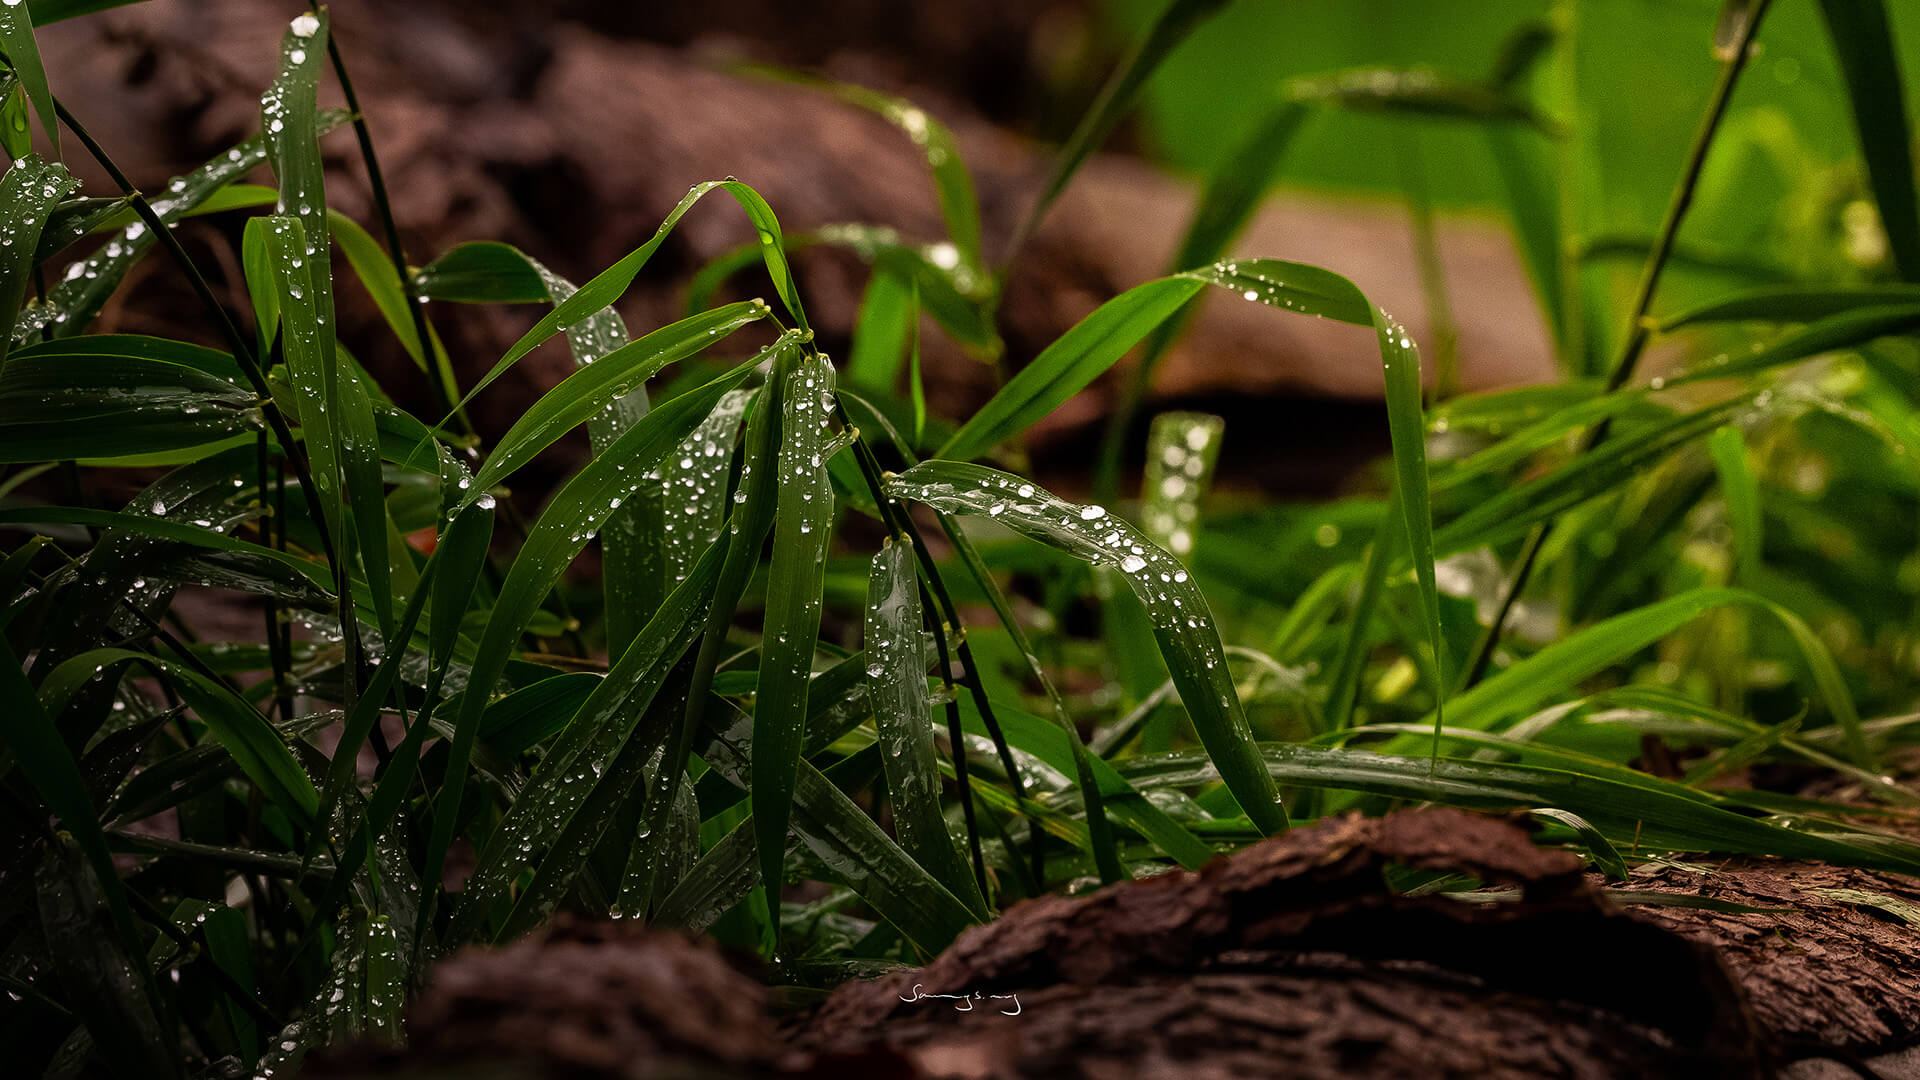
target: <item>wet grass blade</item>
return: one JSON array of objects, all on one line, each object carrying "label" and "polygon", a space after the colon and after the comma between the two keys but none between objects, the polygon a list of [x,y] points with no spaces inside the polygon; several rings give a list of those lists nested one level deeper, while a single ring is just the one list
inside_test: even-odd
[{"label": "wet grass blade", "polygon": [[819,353],[808,350],[785,377],[772,557],[768,575],[764,641],[754,716],[754,759],[750,801],[770,911],[778,911],[778,892],[797,767],[801,759],[807,712],[807,686],[820,624],[825,550],[835,501],[825,466],[832,413],[833,369]]},{"label": "wet grass blade", "polygon": [[719,535],[725,519],[728,475],[736,439],[752,395],[748,391],[734,390],[725,395],[711,413],[662,466],[661,492],[664,505],[661,572],[665,588],[671,590],[686,578],[703,552]]},{"label": "wet grass blade", "polygon": [[122,356],[54,354],[16,355],[0,369],[0,414],[9,418],[0,432],[0,463],[156,454],[209,445],[263,426],[252,392],[212,374],[178,364]]},{"label": "wet grass blade", "polygon": [[463,407],[528,352],[558,332],[615,303],[681,219],[703,196],[716,189],[724,189],[739,203],[758,233],[761,255],[784,306],[802,332],[809,327],[794,286],[778,221],[765,201],[750,187],[733,179],[696,184],[661,224],[652,238],[580,287],[574,294],[538,321],[467,393],[458,406]]},{"label": "wet grass blade", "polygon": [[0,5],[0,49],[23,86],[57,159],[60,155],[60,136],[59,125],[47,76],[35,39],[33,9],[22,5],[16,0],[13,4]]},{"label": "wet grass blade", "polygon": [[[325,237],[309,238],[298,216],[270,217],[264,236],[268,257],[274,268],[281,315],[283,345],[314,477],[322,498],[321,519],[342,559],[350,566],[356,546],[382,631],[392,630],[391,568],[387,559],[384,481],[380,466],[378,426],[366,386],[337,351]],[[343,587],[335,591],[345,597],[346,568],[335,568]],[[351,616],[343,609],[342,622],[351,623]],[[349,523],[354,546],[348,547]]]},{"label": "wet grass blade", "polygon": [[[77,188],[77,183],[60,163],[46,164],[36,157],[29,157],[0,175],[0,227],[9,239],[8,249],[0,258],[0,310],[10,318],[19,311],[32,280],[33,252],[58,202]],[[0,18],[14,10],[0,5]],[[0,341],[0,360],[5,357],[5,343]]]},{"label": "wet grass blade", "polygon": [[[934,956],[977,919],[969,908],[895,844],[877,824],[810,762],[798,760],[793,788],[791,827],[796,836],[829,871],[893,925],[925,955]],[[734,722],[710,727],[699,754],[738,788],[757,771],[751,757],[759,748],[757,721],[736,713]],[[770,860],[760,856],[762,874],[770,864],[779,873],[783,860]]]},{"label": "wet grass blade", "polygon": [[[143,222],[134,221],[86,258],[70,265],[48,291],[47,302],[30,305],[13,323],[12,340],[18,345],[43,336],[55,338],[75,336],[84,331],[125,277],[127,271],[158,241]],[[242,178],[268,160],[265,138],[257,136],[240,143],[190,173],[176,177],[166,185],[166,193],[151,200],[152,209],[164,223],[173,224],[190,215],[227,186]],[[321,135],[344,123],[344,113],[326,109],[316,119]]]},{"label": "wet grass blade", "polygon": [[329,207],[327,214],[329,232],[384,319],[417,367],[426,370],[427,360],[407,306],[405,291],[388,255],[365,229],[351,219]]},{"label": "wet grass blade", "polygon": [[[1703,792],[1641,774],[1632,782],[1543,766],[1489,763],[1451,758],[1408,757],[1298,745],[1263,744],[1262,757],[1276,781],[1292,785],[1361,792],[1477,809],[1559,808],[1579,815],[1612,838],[1640,839],[1642,847],[1811,859],[1841,864],[1908,871],[1920,865],[1920,853],[1908,845],[1891,847],[1871,842],[1868,834],[1821,834],[1785,828],[1739,814]],[[1120,765],[1122,773],[1140,787],[1203,783],[1216,774],[1204,756],[1193,751],[1128,759]]]},{"label": "wet grass blade", "polygon": [[653,699],[703,627],[720,561],[718,549],[711,549],[694,574],[677,587],[561,729],[492,836],[463,892],[453,917],[452,940],[469,940],[526,869],[535,869],[533,880],[521,891],[499,934],[503,938],[523,930],[563,895],[608,824],[617,805],[666,736],[667,731],[637,731]]},{"label": "wet grass blade", "polygon": [[[563,571],[624,499],[635,493],[658,463],[709,415],[722,396],[750,374],[751,362],[701,387],[659,405],[600,456],[594,458],[560,489],[535,523],[505,580],[476,646],[467,687],[455,725],[442,788],[437,800],[422,881],[436,883],[452,840],[473,746],[487,701],[511,657],[519,637]],[[423,924],[433,909],[431,900],[420,907]],[[473,505],[489,510],[487,499],[477,496]]]},{"label": "wet grass blade", "polygon": [[671,324],[580,367],[526,410],[497,444],[477,473],[469,501],[507,477],[567,432],[590,419],[669,364],[689,357],[738,329],[765,318],[769,313],[765,304],[748,301],[730,305]]},{"label": "wet grass blade", "polygon": [[1179,561],[1149,542],[1134,527],[1099,507],[1070,504],[1019,478],[979,466],[950,461],[932,461],[888,480],[888,494],[925,503],[943,512],[988,518],[1094,565],[1116,566],[1152,616],[1157,643],[1202,741],[1250,819],[1265,833],[1285,832],[1288,822],[1270,778],[1258,766],[1252,731],[1244,714],[1207,603]]},{"label": "wet grass blade", "polygon": [[941,785],[937,754],[929,722],[931,707],[925,675],[927,663],[922,640],[922,610],[910,541],[887,540],[872,560],[864,638],[868,661],[867,674],[888,793],[895,812],[896,832],[903,850],[984,919],[987,914],[985,901],[969,867],[957,849],[941,809]]},{"label": "wet grass blade", "polygon": [[[687,699],[679,725],[671,731],[659,768],[642,809],[642,828],[652,834],[669,827],[679,783],[696,743],[705,738],[706,718],[713,702],[714,677],[737,606],[760,561],[761,553],[775,516],[785,385],[798,359],[799,345],[791,335],[784,335],[764,352],[772,361],[768,378],[757,394],[746,423],[741,468],[724,556],[698,653],[689,678]],[[637,898],[643,886],[650,897],[657,870],[649,864],[628,865],[621,892]],[[645,859],[657,850],[646,844],[634,849]]]},{"label": "wet grass blade", "polygon": [[1914,186],[1915,168],[1911,153],[1913,137],[1906,108],[1904,83],[1895,47],[1896,38],[1883,0],[1820,0],[1819,4],[1845,80],[1859,142],[1890,249],[1901,276],[1908,281],[1920,281],[1920,205]]}]

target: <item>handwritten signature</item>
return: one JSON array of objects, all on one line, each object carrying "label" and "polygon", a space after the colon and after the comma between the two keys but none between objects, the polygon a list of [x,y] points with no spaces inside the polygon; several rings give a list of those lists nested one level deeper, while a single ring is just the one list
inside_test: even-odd
[{"label": "handwritten signature", "polygon": [[924,992],[921,984],[914,984],[910,996],[901,995],[900,1000],[909,1003],[925,999],[941,999],[952,1000],[958,1003],[953,1007],[958,1011],[973,1011],[975,1001],[996,1000],[1012,1000],[1012,1010],[1003,1007],[999,1010],[1002,1015],[1017,1016],[1021,1014],[1022,1010],[1017,994],[995,994],[989,995],[976,991],[971,994],[941,994]]}]

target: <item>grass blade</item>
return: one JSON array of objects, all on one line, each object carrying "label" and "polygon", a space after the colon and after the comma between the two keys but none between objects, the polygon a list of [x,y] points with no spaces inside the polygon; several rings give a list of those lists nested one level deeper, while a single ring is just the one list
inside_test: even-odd
[{"label": "grass blade", "polygon": [[697,183],[667,217],[651,239],[580,287],[574,294],[538,321],[468,392],[457,407],[462,407],[527,353],[565,327],[570,326],[615,303],[688,210],[710,191],[723,188],[739,203],[758,233],[761,254],[778,294],[800,331],[809,327],[794,286],[778,221],[762,197],[747,185],[730,179]]},{"label": "grass blade", "polygon": [[1270,778],[1258,765],[1252,731],[1242,710],[1207,603],[1179,561],[1144,538],[1135,528],[1098,507],[1070,504],[1019,478],[963,462],[933,460],[888,480],[888,494],[925,503],[942,512],[987,517],[1091,564],[1116,566],[1152,616],[1156,640],[1200,737],[1238,801],[1261,831],[1269,834],[1285,831],[1288,822]]},{"label": "grass blade", "polygon": [[910,541],[888,539],[872,560],[864,636],[869,665],[866,670],[889,796],[895,811],[896,832],[903,850],[984,919],[987,905],[966,862],[957,849],[941,809],[941,787],[938,759],[929,723],[931,707],[925,675],[927,663],[922,640],[922,612]]},{"label": "grass blade", "polygon": [[1708,440],[1708,448],[1718,473],[1733,535],[1736,559],[1735,582],[1750,587],[1756,583],[1762,557],[1762,516],[1759,487],[1748,462],[1744,437],[1738,427],[1726,426],[1715,430]]},{"label": "grass blade", "polygon": [[[473,745],[488,698],[505,669],[520,635],[566,567],[617,507],[619,501],[637,491],[645,476],[710,413],[721,397],[746,377],[754,365],[749,362],[720,378],[658,406],[603,454],[593,459],[556,494],[531,530],[502,587],[476,648],[448,756],[447,772],[437,801],[422,880],[430,885],[437,881],[452,839]],[[432,914],[432,900],[421,905],[422,927]],[[488,502],[477,497],[474,504],[485,510]]]},{"label": "grass blade", "polygon": [[477,473],[469,502],[508,476],[571,429],[588,420],[667,365],[697,353],[733,331],[764,318],[770,313],[765,304],[750,301],[733,304],[671,324],[578,368],[528,408],[500,440]]},{"label": "grass blade", "polygon": [[1225,5],[1225,0],[1171,0],[1152,26],[1147,35],[1114,72],[1059,153],[1054,167],[1027,216],[1023,219],[1008,250],[1016,254],[1038,226],[1052,204],[1087,158],[1103,143],[1132,107],[1136,97],[1160,63],[1199,26]]},{"label": "grass blade", "polygon": [[832,412],[833,369],[819,353],[808,350],[785,377],[772,557],[768,580],[765,620],[767,639],[763,645],[754,719],[754,765],[751,788],[751,807],[770,912],[778,912],[778,894],[797,767],[801,759],[807,711],[807,683],[820,624],[825,552],[834,500],[825,465]]},{"label": "grass blade", "polygon": [[1774,286],[1748,290],[1702,304],[1662,320],[1659,328],[1663,334],[1689,326],[1732,321],[1798,322],[1809,323],[1859,309],[1911,305],[1920,306],[1920,284],[1871,284],[1834,287]]},{"label": "grass blade", "polygon": [[1883,0],[1820,0],[1819,4],[1845,80],[1863,157],[1895,264],[1904,280],[1920,282],[1920,201],[1916,197],[1911,149],[1913,137],[1906,108],[1904,83],[1895,50],[1895,37]]},{"label": "grass blade", "polygon": [[1744,376],[1830,352],[1856,348],[1881,337],[1910,333],[1920,325],[1920,302],[1868,307],[1856,307],[1816,320],[1756,351],[1734,354],[1720,354],[1663,380],[1662,385],[1671,387],[1702,380]]},{"label": "grass blade", "polygon": [[0,463],[154,454],[213,444],[264,426],[252,393],[227,380],[183,365],[120,356],[55,354],[16,355],[0,369],[0,414],[8,418],[0,433]]},{"label": "grass blade", "polygon": [[[19,311],[32,279],[33,254],[44,229],[58,202],[79,186],[60,163],[46,164],[36,157],[27,157],[20,164],[10,167],[0,179],[0,227],[10,239],[7,252],[0,259],[0,310],[9,318]],[[5,358],[5,342],[0,342],[0,360]],[[4,19],[13,9],[0,10],[0,20]]]},{"label": "grass blade", "polygon": [[59,125],[48,80],[35,38],[32,10],[16,1],[12,4],[0,5],[0,48],[24,88],[38,116],[56,158],[60,157],[60,138]]}]

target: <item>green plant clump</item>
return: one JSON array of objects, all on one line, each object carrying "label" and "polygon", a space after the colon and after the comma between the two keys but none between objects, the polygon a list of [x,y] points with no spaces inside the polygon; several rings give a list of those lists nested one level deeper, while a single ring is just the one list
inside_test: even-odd
[{"label": "green plant clump", "polygon": [[[33,25],[114,4],[8,0],[0,9],[9,168],[0,177],[0,498],[0,775],[4,1041],[15,1064],[157,1076],[289,1072],[311,1048],[361,1034],[400,1036],[400,1009],[436,957],[525,932],[558,910],[655,921],[760,951],[801,992],[929,956],[1019,898],[1189,867],[1325,815],[1419,803],[1538,812],[1540,843],[1572,847],[1607,873],[1698,853],[1776,855],[1917,873],[1920,847],[1861,822],[1920,801],[1892,764],[1913,741],[1920,658],[1920,216],[1897,61],[1882,0],[1732,0],[1698,39],[1720,70],[1658,231],[1626,244],[1642,269],[1618,289],[1619,254],[1572,224],[1592,169],[1564,44],[1582,5],[1516,33],[1486,76],[1384,68],[1289,80],[1204,184],[1177,258],[1029,357],[1006,357],[995,329],[1006,265],[988,263],[973,185],[951,133],[913,105],[851,86],[807,85],[888,118],[924,149],[946,234],[916,242],[858,223],[791,237],[755,189],[730,177],[695,184],[650,240],[578,288],[509,245],[467,242],[415,267],[400,248],[362,117],[316,106],[328,72],[358,109],[323,9],[290,20],[256,134],[158,192],[81,193],[63,165],[32,152],[33,132],[124,177],[50,88]],[[1362,112],[1492,161],[1565,378],[1551,385],[1460,396],[1447,333],[1427,372],[1408,332],[1349,281],[1324,269],[1230,251],[1304,128]],[[1155,366],[1200,305],[1221,294],[1283,322],[1313,316],[1363,327],[1354,346],[1382,371],[1391,458],[1347,498],[1281,505],[1209,490],[1236,434],[1209,415],[1153,417],[1138,500],[1122,481]],[[1869,255],[1759,285],[1737,279],[1698,307],[1662,302],[1662,275],[1688,262],[1689,212],[1736,189],[1703,184],[1771,7],[1817,7],[1829,29],[1862,147],[1849,228],[1803,239]],[[1020,474],[1023,432],[1131,353],[1137,358],[1088,503],[1060,498]],[[701,274],[685,319],[635,335],[612,308],[685,214],[743,215],[754,241]],[[1225,4],[1172,0],[1073,131],[1007,259],[1172,53]],[[195,290],[216,347],[88,328],[137,261],[151,256]],[[820,352],[787,253],[804,243],[851,247],[872,269],[847,361]],[[363,289],[438,398],[427,415],[400,409],[336,336],[336,291]],[[533,349],[562,334],[578,366],[491,443],[474,436],[463,407]],[[921,389],[921,317],[984,362],[1015,370],[977,413],[944,416]],[[489,369],[445,351],[426,303],[543,305],[538,322]],[[243,215],[244,312],[226,311],[170,227],[208,212]],[[369,228],[328,207],[319,143],[355,127],[381,218]],[[519,470],[582,425],[593,455],[524,521],[507,499]],[[210,641],[174,603],[185,586],[239,594],[264,614],[258,635]],[[1820,798],[1749,785],[1761,765],[1837,778]],[[772,298],[710,304],[730,275],[763,265]],[[1416,228],[1432,228],[1418,169],[1407,173]],[[567,571],[592,546],[600,575],[589,588]]]}]

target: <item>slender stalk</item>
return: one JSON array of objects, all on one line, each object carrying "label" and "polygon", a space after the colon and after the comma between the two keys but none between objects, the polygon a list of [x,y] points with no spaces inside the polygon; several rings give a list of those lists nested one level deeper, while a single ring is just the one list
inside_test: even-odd
[{"label": "slender stalk", "polygon": [[[1755,0],[1751,14],[1723,67],[1636,288],[1624,337],[1608,374],[1603,393],[1615,393],[1632,377],[1653,332],[1648,316],[1665,267],[1673,251],[1678,232],[1691,205],[1710,148],[1752,50],[1752,44],[1772,0]],[[1514,575],[1502,594],[1494,620],[1482,633],[1457,689],[1465,691],[1485,675],[1504,626],[1519,595],[1524,591],[1542,548],[1553,530],[1550,522],[1542,522],[1529,534],[1516,565]],[[1577,453],[1588,453],[1605,441],[1610,426],[1604,421],[1588,430]]]},{"label": "slender stalk", "polygon": [[[328,54],[349,113],[368,178],[370,194],[387,242],[387,252],[402,287],[423,362],[432,366],[433,372],[428,381],[435,398],[437,411],[443,415],[455,414],[467,434],[474,434],[471,422],[463,410],[456,410],[458,391],[453,375],[434,346],[434,339],[425,313],[424,302],[410,272],[383,175],[366,120],[334,34],[327,34]],[[322,6],[314,0],[309,8],[318,15]]]},{"label": "slender stalk", "polygon": [[[56,98],[54,102],[58,116],[129,199],[130,206],[177,264],[233,352],[238,365],[255,393],[262,399],[262,411],[289,462],[294,466],[297,480],[315,507],[320,506],[318,491],[284,417],[280,415],[256,357],[224,307],[215,298],[207,282],[168,225],[161,220],[141,191],[137,189],[63,102]],[[337,563],[330,537],[321,529],[321,540],[327,560]]]}]

